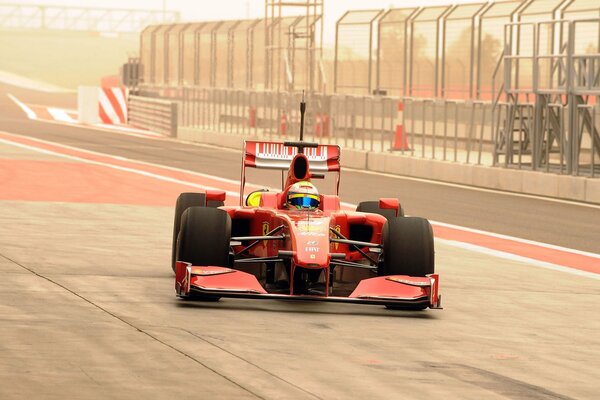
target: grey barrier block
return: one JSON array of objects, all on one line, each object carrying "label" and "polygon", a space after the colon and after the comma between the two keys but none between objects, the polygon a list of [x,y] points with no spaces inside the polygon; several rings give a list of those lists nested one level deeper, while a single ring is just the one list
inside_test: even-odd
[{"label": "grey barrier block", "polygon": [[585,199],[587,202],[600,204],[600,178],[586,178]]},{"label": "grey barrier block", "polygon": [[400,155],[385,153],[383,156],[383,168],[382,172],[393,174],[416,176],[414,171],[413,166],[409,159]]},{"label": "grey barrier block", "polygon": [[453,163],[446,161],[437,161],[433,163],[433,179],[445,182],[469,185],[473,185],[473,176],[476,166],[459,163]]},{"label": "grey barrier block", "polygon": [[579,177],[563,175],[557,175],[558,189],[558,193],[557,197],[567,199],[571,199],[581,201],[586,201],[586,183],[589,179],[583,177]]},{"label": "grey barrier block", "polygon": [[527,171],[523,176],[523,185],[522,192],[532,194],[553,197],[559,197],[558,182],[558,175],[541,172],[531,171]]},{"label": "grey barrier block", "polygon": [[477,165],[472,167],[472,179],[471,184],[475,186],[479,186],[483,187],[496,189],[500,189],[501,185],[501,179],[500,174],[495,170],[490,167]]},{"label": "grey barrier block", "polygon": [[523,192],[523,171],[517,170],[511,170],[487,166],[475,165],[472,168],[472,185],[478,187],[501,190],[513,192]]},{"label": "grey barrier block", "polygon": [[360,169],[368,169],[367,164],[367,157],[369,153],[367,151],[344,149],[341,155],[341,166],[346,167]]},{"label": "grey barrier block", "polygon": [[523,177],[528,171],[489,167],[497,173],[499,183],[497,189],[520,193],[527,193],[524,189]]},{"label": "grey barrier block", "polygon": [[383,153],[369,152],[367,159],[367,170],[378,172],[384,172],[385,168],[385,161],[387,154]]},{"label": "grey barrier block", "polygon": [[473,166],[464,164],[453,163],[445,161],[422,159],[398,154],[380,153],[369,153],[369,160],[368,167],[373,170],[393,174],[409,176],[461,184],[472,185],[472,180]]}]

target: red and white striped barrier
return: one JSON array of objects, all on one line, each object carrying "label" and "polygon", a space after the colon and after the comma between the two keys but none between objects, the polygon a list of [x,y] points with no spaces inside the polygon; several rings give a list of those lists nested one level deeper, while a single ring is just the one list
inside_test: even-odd
[{"label": "red and white striped barrier", "polygon": [[127,123],[127,89],[122,87],[102,87],[99,92],[98,102],[99,106],[99,116],[102,123],[115,125]]}]

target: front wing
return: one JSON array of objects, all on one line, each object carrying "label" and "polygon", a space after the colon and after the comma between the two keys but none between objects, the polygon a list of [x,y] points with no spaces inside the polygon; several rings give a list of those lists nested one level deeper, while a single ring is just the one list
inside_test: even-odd
[{"label": "front wing", "polygon": [[344,302],[362,304],[387,305],[437,309],[441,308],[441,297],[438,290],[439,284],[439,277],[436,273],[425,277],[414,277],[402,275],[382,276],[362,280],[348,297],[304,295],[270,294],[262,287],[254,275],[229,268],[213,266],[193,266],[189,263],[178,261],[176,265],[176,282],[175,287],[178,296],[182,298],[207,297],[226,297],[315,301]]}]

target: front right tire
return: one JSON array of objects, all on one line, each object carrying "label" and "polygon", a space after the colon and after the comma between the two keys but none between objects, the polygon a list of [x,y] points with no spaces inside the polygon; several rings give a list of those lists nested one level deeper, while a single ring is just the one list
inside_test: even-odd
[{"label": "front right tire", "polygon": [[380,266],[379,275],[405,275],[421,277],[434,273],[434,244],[432,227],[427,219],[416,217],[396,217],[398,218],[389,219],[384,226],[382,234],[383,238],[383,262]]},{"label": "front right tire", "polygon": [[[389,220],[384,226],[382,234],[383,238],[383,262],[379,268],[379,275],[405,275],[421,277],[434,273],[434,244],[432,227],[427,219],[415,217],[399,217]],[[385,308],[396,310],[424,310],[428,305],[402,305],[388,304]]]}]

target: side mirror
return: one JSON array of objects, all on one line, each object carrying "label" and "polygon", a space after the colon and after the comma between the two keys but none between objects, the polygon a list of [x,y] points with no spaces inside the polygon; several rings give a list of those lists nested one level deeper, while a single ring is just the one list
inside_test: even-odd
[{"label": "side mirror", "polygon": [[396,198],[381,198],[379,201],[379,207],[380,209],[384,209],[395,210],[396,214],[396,217],[398,217],[400,207],[400,203],[398,199]]}]

